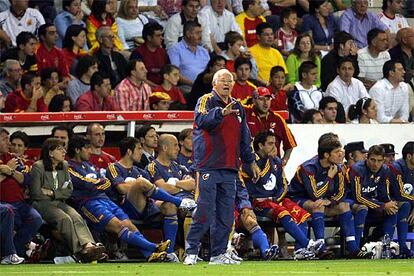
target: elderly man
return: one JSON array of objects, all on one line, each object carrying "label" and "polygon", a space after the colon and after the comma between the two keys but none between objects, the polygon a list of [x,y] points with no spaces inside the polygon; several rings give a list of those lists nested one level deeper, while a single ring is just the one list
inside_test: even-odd
[{"label": "elderly man", "polygon": [[353,36],[358,48],[362,48],[367,47],[368,43],[366,35],[371,29],[376,28],[383,30],[384,31],[389,29],[385,24],[381,22],[377,15],[371,12],[368,12],[368,0],[352,0],[352,7],[347,9],[342,15],[340,19],[340,30],[348,33]]},{"label": "elderly man", "polygon": [[215,73],[212,83],[214,91],[201,97],[198,102],[195,111],[194,135],[193,133],[194,165],[198,186],[198,195],[197,208],[193,214],[193,219],[187,239],[188,246],[184,265],[196,265],[200,242],[206,231],[211,227],[211,253],[210,264],[240,264],[233,260],[226,252],[228,238],[231,231],[234,219],[233,213],[236,188],[235,183],[238,176],[239,158],[251,167],[253,178],[258,178],[260,170],[255,162],[251,141],[250,133],[246,121],[246,116],[242,105],[233,99],[230,95],[234,82],[232,73],[226,69],[221,69]]},{"label": "elderly man", "polygon": [[0,91],[5,95],[3,96],[8,97],[6,96],[19,88],[20,84],[20,80],[22,76],[23,71],[19,62],[19,61],[13,59],[9,59],[5,61],[3,71],[3,77],[0,81]]},{"label": "elderly man", "polygon": [[369,91],[369,93],[376,102],[378,111],[377,120],[382,123],[398,123],[407,122],[409,117],[408,88],[408,84],[404,83],[404,77],[405,71],[400,61],[396,60],[391,60],[384,63],[383,72],[384,78],[378,81]]}]

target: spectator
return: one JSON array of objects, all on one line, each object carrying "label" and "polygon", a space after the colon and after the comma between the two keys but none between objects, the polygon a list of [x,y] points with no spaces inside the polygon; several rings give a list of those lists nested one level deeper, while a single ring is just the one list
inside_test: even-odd
[{"label": "spectator", "polygon": [[72,253],[79,253],[83,262],[89,262],[102,259],[105,248],[95,244],[94,240],[86,224],[80,215],[71,207],[64,202],[72,195],[73,187],[68,170],[68,164],[65,160],[65,155],[66,151],[63,145],[63,142],[55,138],[49,138],[42,144],[41,156],[40,160],[33,165],[30,174],[30,178],[32,183],[30,187],[30,194],[34,207],[41,213],[43,218],[48,224],[53,225],[60,234],[69,247]]},{"label": "spectator", "polygon": [[180,146],[180,150],[178,154],[177,161],[180,165],[185,166],[190,172],[190,168],[192,164],[192,145],[193,129],[191,128],[186,128],[181,131],[178,135],[178,139]]},{"label": "spectator", "polygon": [[302,121],[300,122],[303,124],[323,124],[324,122],[322,115],[320,111],[315,109],[309,109],[304,112]]},{"label": "spectator", "polygon": [[337,100],[333,97],[329,96],[326,96],[321,99],[319,103],[319,110],[322,115],[324,125],[325,124],[335,124],[336,122],[337,116],[338,104]]},{"label": "spectator", "polygon": [[22,76],[23,71],[20,64],[18,60],[10,59],[9,59],[5,61],[3,68],[3,77],[0,81],[0,90],[3,94],[5,97],[14,91],[18,89],[20,89],[20,80]]},{"label": "spectator", "polygon": [[314,42],[310,33],[303,33],[298,36],[296,41],[294,50],[292,52],[288,57],[286,61],[286,64],[288,72],[287,76],[288,78],[288,83],[295,84],[299,79],[299,69],[300,65],[305,61],[311,61],[317,65],[317,78],[315,84],[319,88],[321,84],[320,79],[321,65],[321,61],[319,56],[315,48]]},{"label": "spectator", "polygon": [[351,58],[354,66],[354,73],[353,77],[357,78],[359,74],[359,69],[357,57],[357,52],[358,50],[355,44],[351,35],[343,31],[334,34],[334,49],[332,50],[322,58],[321,65],[321,87],[322,91],[326,91],[328,85],[334,80],[337,75],[337,70],[332,70],[332,68],[337,68],[340,60],[344,58]]},{"label": "spectator", "polygon": [[118,34],[121,41],[125,50],[132,51],[136,47],[142,44],[142,40],[146,38],[143,35],[143,29],[146,24],[149,23],[149,19],[144,15],[139,13],[138,0],[127,0],[121,2],[116,20],[118,27]]},{"label": "spectator", "polygon": [[257,44],[250,48],[251,53],[253,58],[256,60],[259,72],[258,75],[258,80],[264,83],[268,82],[270,78],[270,71],[273,67],[278,65],[283,67],[287,74],[287,68],[283,57],[280,52],[272,47],[274,44],[274,35],[273,31],[271,27],[268,23],[262,23],[257,25],[256,32],[259,42]]},{"label": "spectator", "polygon": [[299,82],[296,82],[294,90],[289,94],[288,100],[288,104],[291,120],[293,123],[301,122],[303,118],[303,114],[306,110],[311,109],[319,109],[319,102],[322,98],[322,93],[315,85],[318,73],[317,65],[310,61],[305,61],[300,65],[299,70],[299,75],[300,79]]},{"label": "spectator", "polygon": [[40,41],[40,45],[37,51],[36,55],[36,59],[39,72],[46,68],[50,68],[53,67],[58,68],[60,76],[65,79],[69,79],[69,68],[62,50],[56,47],[57,34],[56,27],[52,23],[48,23],[39,27],[38,33]]},{"label": "spectator", "polygon": [[286,81],[286,76],[285,69],[280,66],[276,66],[271,69],[270,74],[270,83],[268,88],[272,95],[272,100],[270,109],[274,111],[287,111],[288,107],[287,106],[287,94],[293,89],[293,85],[289,84],[285,85]]},{"label": "spectator", "polygon": [[241,30],[239,26],[236,22],[234,14],[225,8],[225,0],[211,0],[211,5],[207,5],[201,9],[200,13],[200,17],[203,17],[205,22],[208,22],[211,35],[211,41],[213,49],[216,54],[220,54],[225,45],[225,36],[229,31],[233,31],[237,32],[241,34]]},{"label": "spectator", "polygon": [[204,70],[199,74],[194,82],[189,95],[187,95],[188,108],[192,111],[195,107],[199,98],[205,94],[209,93],[212,89],[212,79],[214,74],[219,70],[225,68],[225,59],[221,56],[213,56],[209,61],[207,65]]},{"label": "spectator", "polygon": [[28,7],[28,1],[14,0],[10,0],[11,5],[9,9],[0,13],[0,20],[2,26],[1,28],[5,33],[6,44],[11,44],[15,47],[17,46],[16,41],[16,37],[20,32],[25,31],[35,34],[37,33],[40,26],[45,24],[45,20],[39,10]]},{"label": "spectator", "polygon": [[106,173],[106,170],[109,164],[116,162],[116,158],[112,155],[103,150],[104,144],[105,146],[106,135],[104,126],[98,123],[92,123],[88,125],[86,132],[86,136],[90,142],[91,148],[91,155],[89,161],[100,173],[101,177],[104,177]]},{"label": "spectator", "polygon": [[146,166],[156,158],[156,152],[158,141],[158,135],[155,129],[155,128],[150,125],[143,125],[137,132],[137,137],[140,141],[142,146],[142,153],[141,157],[139,161],[134,161],[135,163],[134,164],[140,168],[145,169]]},{"label": "spectator", "polygon": [[29,136],[24,132],[22,131],[15,131],[10,137],[10,152],[12,153],[23,162],[24,166],[25,165],[31,166],[38,158],[37,156],[30,156],[26,154],[26,152],[28,148],[30,140]]},{"label": "spectator", "polygon": [[51,132],[51,137],[56,138],[63,142],[63,145],[65,148],[67,150],[69,139],[73,134],[73,131],[71,127],[65,124],[61,124],[54,127]]},{"label": "spectator", "polygon": [[44,101],[42,88],[41,87],[41,78],[30,72],[23,75],[21,79],[21,89],[18,89],[9,94],[7,97],[5,105],[4,112],[10,112],[14,113],[25,112],[47,112],[47,106]]},{"label": "spectator", "polygon": [[257,79],[258,70],[257,65],[249,50],[245,45],[243,37],[237,32],[231,31],[225,34],[224,47],[226,49],[219,54],[226,59],[226,68],[231,72],[235,72],[234,65],[235,61],[238,57],[249,58],[252,64],[252,68],[250,78]]},{"label": "spectator", "polygon": [[[125,69],[127,66],[127,62],[123,55],[117,51],[114,50],[114,41],[115,37],[111,27],[103,26],[98,29],[96,33],[96,38],[99,43],[99,48],[96,48],[94,56],[98,59],[98,68],[99,72],[103,73],[110,76],[111,84],[113,89],[126,75]],[[100,1],[94,1],[97,2],[102,2]]]},{"label": "spectator", "polygon": [[373,86],[376,81],[382,78],[382,69],[385,62],[391,59],[389,54],[387,50],[388,48],[388,37],[387,33],[378,29],[372,29],[367,33],[368,41],[368,46],[362,49],[358,50],[358,62],[360,71],[359,78],[364,84],[368,91]]},{"label": "spectator", "polygon": [[156,92],[160,92],[165,93],[170,96],[172,103],[172,109],[183,109],[187,103],[181,91],[177,86],[179,80],[180,74],[179,68],[174,65],[170,64],[165,64],[161,69],[160,74],[163,78],[162,84],[156,87],[153,91]]},{"label": "spectator", "polygon": [[140,0],[139,3],[139,12],[142,13],[153,21],[155,21],[164,26],[166,25],[166,21],[169,17],[168,16],[164,10],[159,4],[157,0]]},{"label": "spectator", "polygon": [[75,73],[75,69],[79,59],[84,56],[89,54],[84,50],[86,43],[86,29],[80,25],[72,25],[67,28],[65,36],[63,42],[63,49],[62,49],[65,59],[67,65],[71,74]]},{"label": "spectator", "polygon": [[405,82],[409,83],[414,88],[414,27],[409,27],[407,28],[403,28],[399,30],[396,36],[397,45],[389,50],[390,57],[394,60],[399,60],[401,61],[406,72],[405,77]]},{"label": "spectator", "polygon": [[55,6],[54,0],[29,0],[29,7],[39,10],[44,18],[46,23],[53,23],[54,20],[57,14],[57,12]]},{"label": "spectator", "polygon": [[190,90],[198,74],[202,72],[208,63],[210,58],[207,50],[199,45],[201,41],[202,32],[202,28],[199,23],[192,21],[187,21],[184,26],[184,36],[182,40],[168,49],[168,55],[172,64],[180,68],[180,77],[181,89],[186,95]]},{"label": "spectator", "polygon": [[404,81],[404,77],[405,71],[400,61],[392,60],[385,62],[383,68],[383,78],[375,83],[373,87],[369,91],[369,93],[376,102],[378,106],[378,113],[377,118],[380,123],[398,123],[407,122],[409,117],[408,86]]},{"label": "spectator", "polygon": [[281,11],[280,17],[283,24],[282,27],[277,30],[275,34],[277,49],[281,52],[283,56],[287,57],[292,51],[294,47],[298,34],[296,30],[298,20],[296,10],[291,8],[287,7]]},{"label": "spectator", "polygon": [[385,162],[387,165],[392,163],[395,162],[395,157],[396,153],[395,151],[395,147],[393,144],[387,143],[383,143],[383,144],[378,145],[384,149],[384,154]]},{"label": "spectator", "polygon": [[360,123],[367,124],[374,124],[378,123],[377,120],[377,106],[376,101],[370,98],[360,98],[355,105],[351,105],[349,108],[348,113],[348,117],[351,122],[352,123],[356,124]]},{"label": "spectator", "polygon": [[48,111],[51,112],[68,112],[73,111],[73,108],[72,103],[70,98],[64,94],[58,94],[53,97],[52,98],[48,106]]},{"label": "spectator", "polygon": [[166,13],[168,17],[170,17],[175,14],[181,12],[182,4],[182,0],[177,0],[173,1],[167,0],[158,0],[157,2]]},{"label": "spectator", "polygon": [[323,56],[333,49],[333,38],[337,28],[335,20],[331,12],[330,3],[326,0],[315,0],[310,2],[310,15],[305,16],[303,19],[302,28],[302,32],[310,32],[314,41],[315,46],[315,50],[321,51]]},{"label": "spectator", "polygon": [[17,35],[16,40],[17,47],[10,48],[0,55],[1,62],[4,62],[9,59],[13,59],[19,61],[23,72],[27,72],[29,71],[36,72],[38,71],[35,54],[37,43],[37,39],[35,35],[29,32],[23,31]]},{"label": "spectator", "polygon": [[285,165],[288,161],[293,150],[293,148],[297,146],[295,139],[285,121],[280,115],[270,110],[271,96],[272,96],[269,90],[264,87],[258,87],[254,94],[252,106],[245,107],[246,114],[246,118],[252,137],[255,137],[259,133],[265,131],[272,131],[276,136],[276,143],[277,155],[281,158],[281,143],[283,143],[283,149],[284,155],[282,159]]},{"label": "spectator", "polygon": [[337,69],[338,75],[328,86],[326,91],[326,95],[334,97],[336,100],[342,104],[346,113],[348,113],[349,106],[356,103],[359,99],[365,97],[369,97],[368,93],[366,89],[361,81],[353,77],[354,73],[354,67],[353,60],[348,58],[344,58],[339,61]]},{"label": "spectator", "polygon": [[6,97],[5,94],[3,94],[0,90],[0,112],[2,112],[5,106]]},{"label": "spectator", "polygon": [[238,57],[235,62],[234,67],[236,71],[236,78],[235,83],[231,92],[231,96],[245,104],[252,99],[253,93],[256,89],[256,85],[255,85],[248,80],[251,74],[252,65],[249,59],[247,59],[242,57]]},{"label": "spectator", "polygon": [[102,75],[98,72],[97,72],[92,75],[90,83],[91,86],[91,90],[85,93],[78,98],[76,102],[76,111],[114,111],[119,110],[115,97],[111,95],[111,86],[109,78]]},{"label": "spectator", "polygon": [[48,106],[52,98],[56,95],[60,94],[64,94],[64,91],[61,90],[59,86],[60,85],[59,80],[59,73],[57,69],[58,68],[44,68],[40,73],[43,92],[44,103]]},{"label": "spectator", "polygon": [[93,74],[98,71],[98,65],[96,57],[86,55],[80,58],[76,66],[75,73],[76,78],[72,79],[68,84],[67,91],[66,89],[66,93],[70,98],[73,105],[77,100],[81,95],[90,90],[90,80]]},{"label": "spectator", "polygon": [[1,260],[2,265],[10,264],[15,265],[22,263],[26,259],[19,257],[16,253],[16,251],[13,240],[14,234],[14,224],[15,224],[14,220],[15,216],[13,211],[14,209],[12,205],[0,203],[0,236],[2,237],[0,245],[2,249],[2,255],[4,256]]},{"label": "spectator", "polygon": [[166,48],[169,49],[176,44],[186,37],[185,26],[187,22],[194,22],[201,26],[201,36],[200,34],[201,41],[198,41],[198,44],[201,43],[203,47],[212,52],[212,48],[210,36],[210,32],[208,22],[204,22],[204,18],[199,15],[200,4],[200,0],[182,0],[182,11],[179,13],[173,15],[169,18],[165,27],[165,31],[164,36]]},{"label": "spectator", "polygon": [[[260,3],[260,0],[243,0],[242,3],[244,12],[241,13],[236,16],[236,21],[240,27],[241,30],[247,45],[249,48],[253,46],[259,42],[259,35],[257,31],[257,26],[262,23],[266,22],[266,19],[262,15],[264,10]],[[269,28],[273,30],[271,25],[269,23]]]},{"label": "spectator", "polygon": [[56,27],[58,34],[58,39],[56,45],[60,48],[64,48],[63,43],[64,38],[68,27],[72,25],[80,25],[84,28],[87,26],[83,20],[84,15],[81,9],[81,0],[63,0],[62,5],[63,11],[57,15],[54,20],[54,24]]},{"label": "spectator", "polygon": [[382,8],[382,12],[379,13],[378,16],[381,22],[386,25],[389,30],[391,34],[396,34],[400,29],[404,28],[409,27],[407,20],[402,14],[404,2],[403,0],[383,0]]},{"label": "spectator", "polygon": [[365,161],[367,158],[367,151],[364,146],[364,142],[362,141],[356,141],[358,142],[353,142],[349,143],[344,146],[345,153],[346,165],[349,168],[354,164],[359,161]]},{"label": "spectator", "polygon": [[150,105],[151,110],[161,110],[165,111],[170,109],[171,102],[172,104],[171,98],[167,93],[161,92],[154,92],[150,95],[149,99]]},{"label": "spectator", "polygon": [[388,32],[387,26],[380,21],[377,15],[372,12],[368,12],[368,0],[352,0],[352,7],[347,9],[342,15],[339,22],[340,30],[348,33],[352,35],[358,48],[361,49],[368,46],[369,42],[367,39],[367,33],[371,30],[375,28]]},{"label": "spectator", "polygon": [[131,55],[131,59],[139,59],[143,61],[148,71],[146,82],[152,88],[154,88],[162,83],[162,76],[160,73],[161,68],[165,65],[169,63],[169,58],[165,50],[162,46],[163,42],[163,27],[156,22],[152,22],[147,24],[143,28],[142,35],[145,43],[134,50]]},{"label": "spectator", "polygon": [[[10,141],[9,140],[9,132],[0,126],[0,202],[10,204],[14,208],[12,212],[16,219],[14,225],[15,234],[13,239],[17,255],[24,257],[31,257],[26,255],[27,246],[40,228],[42,224],[42,218],[38,212],[24,200],[26,199],[25,190],[28,186],[32,187],[32,184],[28,178],[30,167],[25,165],[19,158],[9,152]],[[2,237],[1,241],[6,237]]]},{"label": "spectator", "polygon": [[116,20],[113,18],[117,11],[117,0],[101,0],[99,1],[93,1],[91,8],[91,13],[88,17],[86,23],[87,33],[87,37],[89,49],[93,52],[101,45],[102,48],[102,41],[98,38],[97,33],[101,27],[106,27],[111,30],[113,43],[113,47],[120,51],[124,49],[121,41],[118,35],[118,26]]},{"label": "spectator", "polygon": [[117,100],[120,110],[125,111],[133,111],[150,110],[149,99],[152,92],[151,87],[145,82],[147,74],[147,70],[144,63],[140,60],[130,60],[127,65],[126,69],[127,77],[120,82],[116,87],[115,92]]}]

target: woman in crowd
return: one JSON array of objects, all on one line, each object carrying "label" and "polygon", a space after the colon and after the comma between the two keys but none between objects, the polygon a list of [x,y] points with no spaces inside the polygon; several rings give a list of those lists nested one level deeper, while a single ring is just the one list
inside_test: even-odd
[{"label": "woman in crowd", "polygon": [[62,5],[63,11],[57,15],[54,21],[58,34],[57,47],[62,48],[63,46],[63,41],[68,27],[74,24],[79,25],[86,27],[86,25],[83,19],[84,14],[81,10],[81,0],[62,0]]},{"label": "woman in crowd", "polygon": [[118,34],[121,41],[125,50],[132,50],[136,47],[143,43],[142,33],[144,25],[148,23],[149,19],[145,15],[139,14],[138,9],[138,0],[126,0],[121,2],[119,12],[116,21],[118,25]]},{"label": "woman in crowd", "polygon": [[43,87],[43,95],[45,104],[48,105],[53,97],[56,95],[60,94],[64,94],[64,91],[61,90],[59,86],[59,74],[57,68],[45,68],[40,72],[42,85]]},{"label": "woman in crowd", "polygon": [[30,174],[31,183],[30,188],[30,196],[33,201],[33,205],[39,212],[45,221],[59,232],[73,253],[78,255],[85,262],[103,259],[104,255],[105,248],[100,245],[96,245],[92,236],[85,222],[76,210],[69,206],[64,202],[72,195],[73,187],[68,170],[68,164],[65,160],[65,156],[66,152],[62,141],[56,138],[48,138],[42,145],[40,160],[33,165]]},{"label": "woman in crowd", "polygon": [[69,67],[71,74],[74,74],[77,62],[79,58],[88,54],[84,49],[86,45],[86,30],[83,26],[79,25],[72,25],[67,28],[63,43],[63,53],[66,59],[66,63]]},{"label": "woman in crowd", "polygon": [[286,63],[288,70],[288,83],[295,84],[299,79],[299,74],[298,70],[303,61],[310,61],[314,62],[317,66],[318,76],[315,85],[319,88],[321,84],[320,79],[321,64],[321,60],[315,48],[311,33],[301,33],[298,37],[295,43],[294,49],[287,59]]},{"label": "woman in crowd", "polygon": [[68,112],[73,111],[73,107],[71,101],[71,99],[67,96],[63,94],[57,94],[59,95],[55,95],[51,100],[48,107],[49,112]]},{"label": "woman in crowd", "polygon": [[328,52],[333,49],[333,37],[337,29],[336,23],[334,18],[331,12],[331,5],[328,1],[324,0],[317,0],[313,1],[310,1],[310,14],[304,17],[302,27],[302,32],[311,32],[315,45],[315,49],[322,52],[326,54]]},{"label": "woman in crowd", "polygon": [[376,119],[377,119],[377,106],[375,100],[368,98],[365,97],[358,100],[355,105],[351,105],[349,108],[348,112],[348,116],[351,123],[358,124],[358,123],[363,124],[374,124],[378,123]]}]

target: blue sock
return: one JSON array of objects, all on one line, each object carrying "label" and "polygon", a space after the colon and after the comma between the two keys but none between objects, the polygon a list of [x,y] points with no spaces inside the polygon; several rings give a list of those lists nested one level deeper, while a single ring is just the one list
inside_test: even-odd
[{"label": "blue sock", "polygon": [[141,249],[141,251],[146,258],[150,256],[156,249],[156,245],[155,244],[150,242],[139,232],[133,232],[129,231],[129,229],[125,227],[118,233],[119,239],[126,242],[129,244],[135,245]]},{"label": "blue sock", "polygon": [[[301,231],[305,236],[306,237],[308,237],[308,224],[306,221],[297,225]],[[295,245],[295,250],[297,250],[301,248],[303,248],[299,245],[300,244],[296,242]]]},{"label": "blue sock", "polygon": [[409,202],[403,202],[401,206],[399,208],[397,216],[397,225],[398,241],[401,249],[400,251],[407,249],[408,249],[406,244],[408,229],[408,223],[407,219],[409,215],[411,210],[411,206]]},{"label": "blue sock", "polygon": [[324,220],[325,214],[321,212],[314,212],[312,215],[312,226],[314,231],[315,237],[316,240],[320,239],[324,239],[324,231],[325,227]]},{"label": "blue sock", "polygon": [[279,220],[285,229],[287,233],[288,233],[295,239],[296,243],[298,243],[299,248],[302,248],[307,247],[309,241],[308,239],[301,230],[298,226],[295,221],[292,220],[291,216],[287,215],[280,218],[279,219]]},{"label": "blue sock", "polygon": [[166,253],[170,253],[174,252],[175,243],[176,237],[178,230],[178,222],[177,215],[172,215],[170,216],[165,216],[164,219],[163,232],[164,230],[164,239],[169,241],[170,239],[171,243]]},{"label": "blue sock", "polygon": [[349,252],[354,253],[359,251],[359,249],[356,242],[355,233],[355,228],[351,211],[347,211],[347,212],[340,214],[339,219],[341,230],[341,234],[345,236],[346,244],[347,244],[347,248]]},{"label": "blue sock", "polygon": [[392,239],[395,231],[395,227],[397,223],[397,214],[393,214],[395,215],[384,215],[383,226],[383,228],[384,234],[388,234],[391,239]]},{"label": "blue sock", "polygon": [[360,242],[363,235],[364,229],[365,220],[368,212],[368,210],[364,209],[357,211],[355,215],[354,216],[355,234],[355,238],[358,248],[360,248]]},{"label": "blue sock", "polygon": [[253,243],[254,246],[259,248],[262,255],[262,256],[264,255],[266,250],[269,248],[269,244],[267,238],[267,236],[259,226],[258,228],[251,233],[251,236]]},{"label": "blue sock", "polygon": [[178,207],[180,206],[182,200],[179,198],[171,195],[167,192],[161,189],[157,188],[156,188],[152,194],[151,193],[150,198],[167,202],[171,202],[172,203]]}]

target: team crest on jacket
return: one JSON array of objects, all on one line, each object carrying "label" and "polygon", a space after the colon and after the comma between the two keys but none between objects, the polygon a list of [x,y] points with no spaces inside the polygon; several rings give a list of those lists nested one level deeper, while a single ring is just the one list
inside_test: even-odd
[{"label": "team crest on jacket", "polygon": [[413,194],[413,185],[409,183],[405,183],[403,188],[405,193],[411,195]]},{"label": "team crest on jacket", "polygon": [[203,180],[207,181],[210,175],[209,173],[205,173],[207,174],[203,174],[202,177]]},{"label": "team crest on jacket", "polygon": [[270,191],[274,189],[276,185],[277,180],[275,175],[272,173],[271,173],[268,180],[267,181],[265,185],[263,185],[264,189],[268,191]]},{"label": "team crest on jacket", "polygon": [[380,181],[381,177],[379,176],[377,176],[374,180],[375,183],[378,183]]}]

